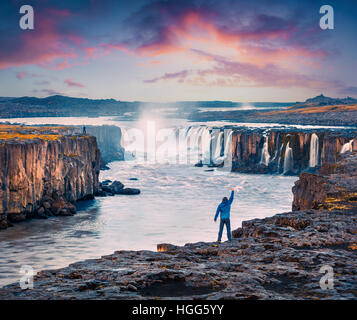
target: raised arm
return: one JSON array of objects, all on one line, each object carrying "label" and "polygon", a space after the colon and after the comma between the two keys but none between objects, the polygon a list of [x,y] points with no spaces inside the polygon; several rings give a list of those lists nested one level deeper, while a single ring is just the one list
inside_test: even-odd
[{"label": "raised arm", "polygon": [[220,204],[217,208],[216,213],[214,219],[214,221],[216,221],[220,212]]},{"label": "raised arm", "polygon": [[234,188],[232,188],[232,190],[229,200],[228,201],[230,205],[233,201],[234,197]]}]

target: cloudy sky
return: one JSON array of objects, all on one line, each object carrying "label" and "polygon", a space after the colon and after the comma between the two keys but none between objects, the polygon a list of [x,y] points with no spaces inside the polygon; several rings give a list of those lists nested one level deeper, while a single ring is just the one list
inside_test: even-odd
[{"label": "cloudy sky", "polygon": [[[56,94],[93,98],[111,98],[134,101],[221,100],[244,101],[298,101],[322,93],[331,96],[357,96],[357,43],[356,39],[357,21],[357,2],[350,0],[329,1],[309,0],[260,0],[178,0],[174,1],[134,0],[25,1],[5,0],[0,3],[0,96],[36,96],[41,97]],[[20,15],[19,10],[22,4],[32,5],[35,13],[35,30],[21,30],[19,26]],[[319,10],[323,4],[332,5],[335,13],[335,30],[322,30],[319,26],[320,15]]]}]

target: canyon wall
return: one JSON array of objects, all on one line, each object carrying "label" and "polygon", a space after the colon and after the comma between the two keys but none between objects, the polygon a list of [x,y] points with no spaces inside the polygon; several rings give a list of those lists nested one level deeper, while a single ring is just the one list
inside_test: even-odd
[{"label": "canyon wall", "polygon": [[305,131],[273,130],[268,132],[261,130],[233,130],[232,139],[232,171],[251,173],[282,173],[288,175],[295,175],[307,170],[311,172],[325,163],[335,163],[340,153],[357,150],[357,140],[355,132],[346,130],[340,132],[326,131]]},{"label": "canyon wall", "polygon": [[0,228],[7,227],[10,223],[33,217],[40,217],[44,218],[50,215],[72,215],[75,211],[74,202],[81,199],[93,198],[99,187],[98,180],[101,162],[100,154],[95,136],[73,136],[59,135],[55,136],[47,136],[41,140],[27,136],[23,139],[16,138],[6,139],[0,139]]},{"label": "canyon wall", "polygon": [[329,163],[325,163],[315,174],[305,172],[300,174],[299,180],[295,182],[295,184],[292,190],[294,196],[292,207],[293,211],[310,210],[310,209],[336,211],[352,211],[356,212],[357,206],[357,152],[349,152],[338,156],[337,162],[333,164]]},{"label": "canyon wall", "polygon": [[[99,149],[101,153],[101,157],[102,169],[106,169],[106,164],[112,161],[124,160],[124,149],[121,145],[122,131],[120,127],[108,125],[104,125],[100,126],[86,126],[86,132],[90,135],[96,137]],[[77,126],[72,129],[72,133],[82,133],[82,127]]]}]

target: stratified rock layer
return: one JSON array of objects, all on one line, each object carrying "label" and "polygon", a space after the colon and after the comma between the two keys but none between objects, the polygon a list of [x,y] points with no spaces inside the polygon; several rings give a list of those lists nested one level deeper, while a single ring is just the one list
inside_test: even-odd
[{"label": "stratified rock layer", "polygon": [[339,156],[338,161],[334,164],[328,163],[324,164],[316,174],[304,173],[300,174],[299,180],[295,182],[295,185],[292,190],[294,195],[293,206],[293,211],[312,209],[343,210],[357,210],[357,154],[349,152]]},{"label": "stratified rock layer", "polygon": [[[326,130],[322,131],[316,130],[299,130],[273,129],[268,132],[257,129],[233,129],[232,140],[232,171],[251,173],[284,173],[284,165],[287,146],[291,148],[292,152],[291,157],[291,166],[286,173],[290,175],[297,175],[304,171],[308,171],[315,170],[315,167],[310,169],[312,133],[316,135],[317,139],[316,157],[317,167],[329,163],[336,163],[343,145],[354,139],[354,143],[351,144],[354,151],[357,151],[357,146],[356,131],[343,131],[337,132]],[[262,155],[265,141],[267,142],[267,150],[269,155],[269,159],[268,163],[262,163]]]},{"label": "stratified rock layer", "polygon": [[1,227],[6,227],[9,222],[15,222],[36,216],[45,217],[52,214],[70,215],[76,211],[72,203],[80,199],[91,198],[97,191],[99,187],[100,154],[95,137],[87,136],[64,136],[59,134],[49,138],[0,139],[0,219]]}]

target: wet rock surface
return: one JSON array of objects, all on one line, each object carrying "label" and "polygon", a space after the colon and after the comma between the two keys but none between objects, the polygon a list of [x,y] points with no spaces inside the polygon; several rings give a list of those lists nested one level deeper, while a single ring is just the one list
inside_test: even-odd
[{"label": "wet rock surface", "polygon": [[102,182],[101,182],[99,186],[99,190],[97,191],[95,195],[101,197],[111,196],[116,195],[136,195],[141,193],[142,192],[138,189],[134,188],[129,188],[125,187],[125,185],[119,181],[115,181],[113,182],[110,180],[106,180]]}]

